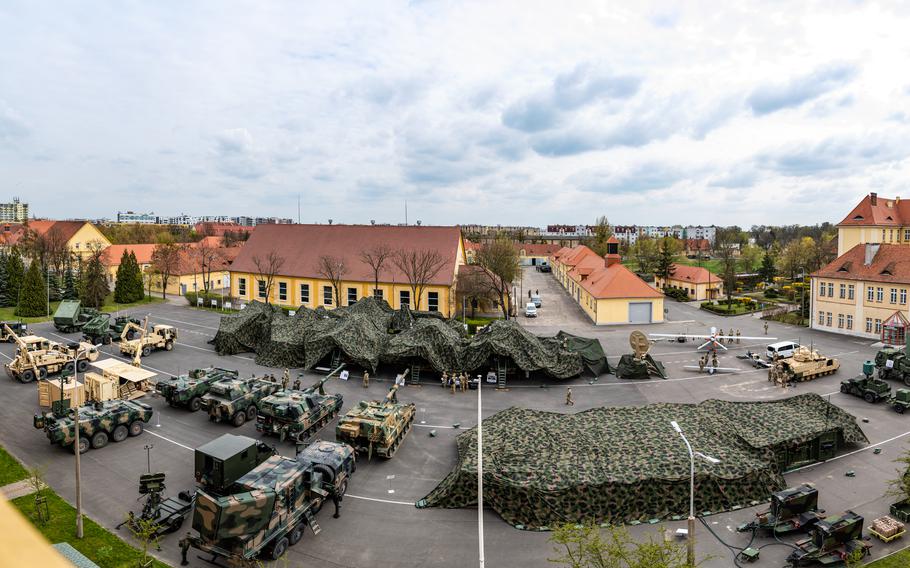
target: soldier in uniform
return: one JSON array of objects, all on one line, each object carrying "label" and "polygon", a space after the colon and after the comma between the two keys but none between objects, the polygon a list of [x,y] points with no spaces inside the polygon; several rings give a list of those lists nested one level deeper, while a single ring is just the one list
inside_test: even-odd
[{"label": "soldier in uniform", "polygon": [[449,383],[450,381],[450,384],[451,394],[455,394],[456,384],[455,380],[450,378]]},{"label": "soldier in uniform", "polygon": [[444,371],[441,377],[441,385],[444,389],[447,385],[448,379],[448,375],[446,371]]},{"label": "soldier in uniform", "polygon": [[300,378],[296,378],[294,382],[293,387],[294,390],[300,390],[301,382]]},{"label": "soldier in uniform", "polygon": [[573,395],[571,387],[568,387],[566,393],[566,397],[565,404],[569,406],[574,406],[574,402]]},{"label": "soldier in uniform", "polygon": [[704,372],[706,364],[707,358],[707,354],[706,354],[702,356],[700,356],[698,361],[699,369],[700,372]]},{"label": "soldier in uniform", "polygon": [[290,378],[289,369],[285,367],[282,377],[282,388],[283,390],[287,390],[290,382]]},{"label": "soldier in uniform", "polygon": [[736,344],[740,344],[741,340],[740,341],[741,332],[738,328],[736,331]]},{"label": "soldier in uniform", "polygon": [[363,388],[368,388],[370,379],[369,373],[365,370],[363,374]]},{"label": "soldier in uniform", "polygon": [[717,354],[715,351],[713,354],[712,352],[712,358],[711,363],[714,368],[718,367],[718,363]]},{"label": "soldier in uniform", "polygon": [[769,324],[766,320],[763,325],[764,329],[764,334],[767,335],[768,333]]}]

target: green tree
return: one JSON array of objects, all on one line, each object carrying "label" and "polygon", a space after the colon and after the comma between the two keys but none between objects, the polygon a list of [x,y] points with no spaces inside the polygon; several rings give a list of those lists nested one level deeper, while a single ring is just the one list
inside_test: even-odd
[{"label": "green tree", "polygon": [[715,241],[714,250],[721,263],[721,276],[724,284],[724,288],[728,309],[732,304],[732,295],[736,287],[736,274],[737,260],[735,255],[737,249],[740,244],[740,231],[728,228],[718,228],[715,235]]},{"label": "green tree", "polygon": [[770,252],[766,251],[764,254],[758,272],[763,282],[772,282],[776,273],[774,258]]},{"label": "green tree", "polygon": [[142,301],[145,297],[143,273],[133,250],[130,253],[130,260],[132,267],[132,275],[130,289],[130,296],[133,302]]},{"label": "green tree", "polygon": [[0,252],[0,306],[7,306],[11,305],[9,298],[9,283],[7,273],[7,265],[8,259],[5,252]]},{"label": "green tree", "polygon": [[648,274],[652,273],[658,258],[659,254],[657,242],[653,239],[646,237],[640,237],[635,244],[630,247],[630,254],[635,260],[638,266],[638,273],[643,274]]},{"label": "green tree", "polygon": [[37,260],[33,260],[30,265],[28,270],[25,275],[22,285],[19,301],[16,311],[16,315],[26,317],[36,317],[46,315],[48,311],[47,296],[47,289],[40,264]]},{"label": "green tree", "polygon": [[96,251],[91,257],[81,272],[81,291],[80,298],[83,304],[88,307],[100,308],[103,304],[105,299],[109,293],[105,269],[100,257],[101,257],[100,251]]},{"label": "green tree", "polygon": [[124,250],[121,256],[120,262],[116,274],[116,279],[114,291],[114,300],[118,303],[129,303],[129,290],[131,275],[131,263],[128,251]]},{"label": "green tree", "polygon": [[674,261],[677,253],[674,244],[677,240],[670,237],[660,239],[655,271],[656,276],[665,280],[669,279],[675,271]]},{"label": "green tree", "polygon": [[687,564],[685,543],[665,538],[665,529],[661,528],[657,535],[650,535],[646,541],[635,541],[623,526],[612,526],[603,530],[595,523],[575,524],[570,523],[555,528],[550,538],[551,542],[555,544],[554,551],[560,555],[548,560],[552,563],[571,568],[684,568]]},{"label": "green tree", "polygon": [[594,236],[586,240],[585,244],[599,255],[603,256],[607,254],[607,242],[613,233],[607,217],[605,216],[599,216],[596,221],[593,230]]},{"label": "green tree", "polygon": [[71,258],[67,258],[65,262],[62,287],[62,299],[77,299],[79,296],[77,288],[77,280],[73,270]]},{"label": "green tree", "polygon": [[763,257],[763,251],[758,246],[747,244],[742,247],[740,255],[740,262],[742,270],[747,273],[751,273],[756,270]]},{"label": "green tree", "polygon": [[7,257],[7,264],[6,268],[7,276],[8,293],[6,299],[6,306],[16,306],[18,302],[21,287],[25,272],[23,261],[18,249],[14,247]]}]

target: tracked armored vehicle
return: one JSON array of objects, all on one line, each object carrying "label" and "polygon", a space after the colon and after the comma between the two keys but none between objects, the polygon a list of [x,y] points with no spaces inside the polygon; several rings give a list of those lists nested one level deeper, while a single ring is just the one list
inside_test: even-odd
[{"label": "tracked armored vehicle", "polygon": [[159,379],[155,388],[157,392],[165,398],[169,405],[184,407],[194,412],[202,408],[202,398],[209,390],[211,384],[223,378],[239,378],[239,373],[235,370],[230,370],[214,367],[191,370],[188,374],[170,377],[166,379]]},{"label": "tracked armored vehicle", "polygon": [[342,407],[343,398],[341,394],[326,394],[324,384],[331,377],[325,377],[316,384],[304,390],[282,390],[263,398],[259,405],[259,412],[257,418],[256,429],[267,435],[278,435],[281,441],[289,438],[297,443],[304,443],[337,415]]},{"label": "tracked armored vehicle", "polygon": [[787,561],[791,566],[809,566],[814,564],[831,565],[839,565],[846,556],[853,554],[855,550],[861,550],[861,556],[868,556],[871,545],[862,539],[863,517],[851,511],[847,511],[839,516],[829,517],[817,522],[810,533],[810,537],[796,542],[797,548],[788,556]]},{"label": "tracked armored vehicle", "polygon": [[807,531],[821,518],[825,510],[818,509],[818,490],[809,484],[802,485],[771,494],[770,509],[756,512],[756,520],[739,526],[737,530],[741,532],[760,530],[779,536],[800,530]]},{"label": "tracked armored vehicle", "polygon": [[[152,407],[141,402],[126,400],[110,400],[82,406],[78,409],[80,430],[79,435],[79,451],[84,454],[91,448],[99,449],[107,445],[110,441],[119,442],[124,440],[129,436],[137,436],[143,433],[145,423],[149,422],[153,414]],[[75,452],[75,423],[73,417],[65,416],[60,411],[56,414],[51,412],[43,414],[34,414],[33,423],[35,428],[44,430],[51,443],[70,448]]]},{"label": "tracked armored vehicle", "polygon": [[[127,316],[120,316],[114,317],[108,313],[99,313],[88,321],[82,326],[83,340],[95,344],[102,344],[106,345],[121,339],[121,335],[124,331],[130,322],[137,326],[141,323],[138,319]],[[130,329],[126,335],[126,340],[132,340],[139,334],[134,329]]]},{"label": "tracked armored vehicle", "polygon": [[192,527],[199,535],[189,535],[180,542],[183,564],[187,564],[187,553],[191,547],[212,555],[212,562],[221,559],[231,566],[250,565],[257,560],[279,560],[289,548],[301,540],[308,525],[316,535],[321,531],[314,517],[327,499],[332,499],[336,506],[335,518],[339,516],[340,502],[347,488],[348,479],[355,469],[355,454],[349,446],[320,440],[309,446],[294,459],[276,455],[270,457],[231,483],[222,496],[201,488],[197,492]]},{"label": "tracked armored vehicle", "polygon": [[395,453],[410,430],[415,414],[416,408],[414,403],[403,404],[398,402],[397,397],[398,384],[390,389],[383,401],[362,401],[346,413],[339,421],[336,427],[336,440],[350,445],[358,451],[367,453],[369,460],[374,453],[384,458],[391,458]]},{"label": "tracked armored vehicle", "polygon": [[99,312],[93,308],[83,308],[79,300],[62,300],[59,305],[53,316],[54,327],[62,333],[69,333],[80,331],[84,325]]},{"label": "tracked armored vehicle", "polygon": [[279,385],[272,381],[253,377],[249,378],[224,377],[210,384],[208,393],[201,398],[201,404],[206,410],[211,421],[220,422],[229,422],[236,427],[243,425],[247,420],[255,420],[258,413],[258,405],[263,398],[279,390]]},{"label": "tracked armored vehicle", "polygon": [[799,347],[792,357],[777,360],[769,370],[768,380],[780,384],[787,384],[791,382],[806,382],[824,376],[832,374],[839,369],[840,364],[837,359],[826,357],[806,347]]}]

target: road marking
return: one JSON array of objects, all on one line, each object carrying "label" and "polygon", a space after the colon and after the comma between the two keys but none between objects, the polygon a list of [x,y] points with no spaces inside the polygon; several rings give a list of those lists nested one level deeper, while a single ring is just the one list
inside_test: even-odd
[{"label": "road marking", "polygon": [[161,435],[147,429],[143,430],[149,434],[169,442],[174,444],[182,448],[192,451],[196,450],[195,449]]},{"label": "road marking", "polygon": [[186,325],[190,325],[207,329],[218,331],[218,328],[190,322],[163,317],[155,315],[155,319],[159,319],[164,321],[168,321],[182,324]]},{"label": "road marking", "polygon": [[344,497],[364,500],[377,502],[391,504],[413,506],[416,504],[412,502],[397,501],[370,497],[360,496],[349,494],[345,494]]},{"label": "road marking", "polygon": [[[132,362],[132,359],[126,358],[115,354],[111,352],[106,352],[99,348],[99,353],[101,353],[122,360],[126,362]],[[140,367],[148,369],[158,373],[169,375],[172,373],[151,367],[147,365],[143,364]],[[70,339],[64,337],[50,331],[49,334],[59,338],[67,341],[71,341]]]},{"label": "road marking", "polygon": [[[435,428],[456,429],[455,427],[454,426],[434,425],[419,424],[415,424],[414,427]],[[466,429],[460,427],[458,429]]]},{"label": "road marking", "polygon": [[11,361],[13,360],[13,358],[9,356],[4,353],[0,352],[0,356],[1,355]]}]

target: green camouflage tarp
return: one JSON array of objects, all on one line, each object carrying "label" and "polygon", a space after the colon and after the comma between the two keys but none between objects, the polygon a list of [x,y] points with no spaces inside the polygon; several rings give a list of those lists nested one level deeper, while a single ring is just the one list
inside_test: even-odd
[{"label": "green camouflage tarp", "polygon": [[434,318],[415,319],[411,327],[397,334],[391,336],[381,356],[382,362],[403,365],[409,365],[414,363],[427,364],[439,373],[463,369],[463,355],[467,342],[464,338],[459,324],[452,325],[443,320]]},{"label": "green camouflage tarp", "polygon": [[616,377],[622,379],[629,379],[642,380],[649,379],[651,375],[655,375],[665,379],[667,378],[666,371],[662,363],[656,360],[649,354],[645,354],[643,360],[639,361],[631,354],[623,354],[616,366],[615,373]]},{"label": "green camouflage tarp", "polygon": [[584,366],[596,377],[611,372],[603,347],[597,339],[581,337],[560,330],[555,337],[556,340],[562,342],[567,349],[579,353],[582,358]]},{"label": "green camouflage tarp", "polygon": [[[696,404],[656,404],[638,407],[597,408],[573,414],[561,414],[514,407],[483,420],[484,476],[484,501],[508,522],[520,528],[546,528],[566,522],[618,523],[688,515],[690,459],[685,445],[669,422],[676,419],[695,449],[722,461],[715,465],[696,459],[696,511],[717,512],[769,499],[770,493],[786,486],[775,456],[778,450],[812,440],[824,433],[837,432],[838,445],[868,442],[854,417],[815,394],[803,394],[779,401],[759,402],[734,402],[711,400]],[[476,427],[457,436],[458,466],[417,505],[453,508],[476,505],[477,465]]]},{"label": "green camouflage tarp", "polygon": [[490,361],[494,356],[507,357],[522,371],[544,371],[555,378],[561,379],[579,376],[584,370],[582,355],[567,349],[560,340],[535,336],[513,320],[496,320],[477,333],[465,349],[462,370],[471,371],[488,366]]},{"label": "green camouflage tarp", "polygon": [[[315,320],[315,316],[290,317],[279,311],[273,317],[271,321],[269,340],[262,343],[256,354],[255,360],[257,364],[266,366],[291,368],[305,366],[305,343],[308,331]],[[308,311],[313,314],[312,310]]]},{"label": "green camouflage tarp", "polygon": [[271,334],[270,330],[272,318],[280,310],[272,306],[255,301],[250,303],[238,313],[221,317],[218,331],[211,341],[219,355],[230,355],[242,352],[257,352],[269,339]]}]

